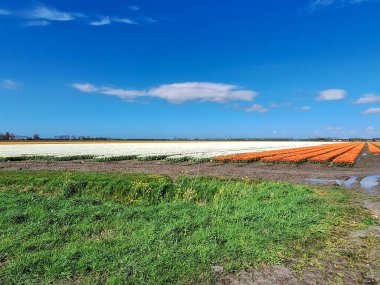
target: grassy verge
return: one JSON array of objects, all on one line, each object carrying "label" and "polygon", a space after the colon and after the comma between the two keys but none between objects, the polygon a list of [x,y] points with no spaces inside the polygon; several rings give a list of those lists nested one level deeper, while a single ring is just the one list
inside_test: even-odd
[{"label": "grassy verge", "polygon": [[206,177],[182,177],[173,182],[170,178],[160,175],[138,175],[45,171],[25,172],[1,171],[0,179],[0,284],[44,284],[48,283],[113,284],[211,284],[216,278],[211,266],[216,265],[223,266],[226,273],[248,267],[282,263],[304,251],[321,247],[335,236],[362,224],[367,215],[362,208],[351,203],[351,196],[340,189],[322,190],[285,183],[261,182],[244,179],[235,180]]}]

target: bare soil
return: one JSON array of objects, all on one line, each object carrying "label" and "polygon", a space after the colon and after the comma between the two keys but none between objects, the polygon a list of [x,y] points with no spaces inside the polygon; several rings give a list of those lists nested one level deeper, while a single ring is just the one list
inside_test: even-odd
[{"label": "bare soil", "polygon": [[[73,170],[86,171],[109,172],[142,173],[157,173],[169,175],[173,178],[183,175],[203,175],[233,177],[240,178],[244,177],[274,181],[285,181],[300,184],[310,184],[305,180],[308,178],[336,179],[345,180],[355,175],[359,181],[367,176],[376,175],[380,175],[380,156],[369,155],[365,149],[360,158],[354,167],[341,167],[319,164],[304,163],[299,165],[293,164],[269,164],[257,162],[251,163],[218,163],[214,162],[204,163],[190,163],[186,162],[178,163],[171,163],[164,161],[139,161],[135,160],[111,162],[75,161],[30,161],[8,162],[0,162],[0,169],[7,170]],[[375,195],[380,195],[380,184],[373,189]],[[360,184],[356,183],[351,187],[354,189],[360,189]]]}]

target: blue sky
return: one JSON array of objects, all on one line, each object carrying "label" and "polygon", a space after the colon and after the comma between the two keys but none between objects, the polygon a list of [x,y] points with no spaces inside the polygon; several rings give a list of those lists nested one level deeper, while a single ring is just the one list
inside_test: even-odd
[{"label": "blue sky", "polygon": [[0,0],[0,132],[10,131],[22,135],[40,134],[44,136],[65,135],[83,135],[125,138],[155,138],[302,137],[328,136],[351,137],[380,137],[380,0],[275,0],[269,1],[243,0],[239,1],[215,0],[154,0],[126,0],[92,1],[57,0],[53,1]]}]

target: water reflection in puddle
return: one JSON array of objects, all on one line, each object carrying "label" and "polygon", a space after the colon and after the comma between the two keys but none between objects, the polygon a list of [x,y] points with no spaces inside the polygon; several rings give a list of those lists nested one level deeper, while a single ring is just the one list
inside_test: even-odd
[{"label": "water reflection in puddle", "polygon": [[[353,176],[346,180],[332,179],[323,179],[307,178],[306,181],[313,184],[335,184],[340,186],[344,186],[349,188],[353,186],[357,181],[357,177]],[[368,176],[364,178],[360,181],[360,185],[362,189],[363,189],[368,193],[375,193],[375,187],[379,185],[380,175],[375,175],[377,176]]]},{"label": "water reflection in puddle", "polygon": [[371,191],[372,194],[375,191],[372,189],[379,185],[378,179],[379,181],[380,177],[380,176],[368,176],[361,180],[360,184],[362,188],[366,189],[367,192]]},{"label": "water reflection in puddle", "polygon": [[340,186],[350,187],[357,182],[357,177],[353,176],[346,180],[332,179],[322,179],[308,178],[305,180],[313,184],[336,184]]}]

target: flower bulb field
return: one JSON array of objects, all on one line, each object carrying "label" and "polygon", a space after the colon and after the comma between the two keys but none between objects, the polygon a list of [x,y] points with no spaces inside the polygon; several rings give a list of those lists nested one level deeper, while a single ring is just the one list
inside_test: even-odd
[{"label": "flower bulb field", "polygon": [[302,142],[298,141],[280,142],[266,141],[254,142],[231,141],[225,142],[218,141],[202,142],[169,142],[165,141],[135,142],[131,141],[125,142],[105,142],[34,142],[0,143],[0,160],[5,161],[30,160],[78,160],[111,161],[136,160],[144,161],[163,160],[170,162],[183,162],[187,161],[198,162],[212,161],[217,162],[245,162],[278,163],[299,164],[305,162],[338,166],[354,166],[366,146],[369,154],[376,155],[380,153],[380,143],[350,142]]},{"label": "flower bulb field", "polygon": [[304,184],[308,184],[309,179],[321,179],[331,184],[341,184],[347,179],[355,177],[356,181],[352,187],[361,187],[360,181],[366,177],[380,175],[380,142],[329,142],[307,141],[122,141],[118,141],[34,141],[0,142],[0,168],[4,169],[47,170],[117,171],[139,173],[159,173],[166,174],[174,178],[185,173],[192,175],[212,175],[234,177],[253,177],[263,179],[286,181]]},{"label": "flower bulb field", "polygon": [[179,158],[184,157],[195,158],[212,158],[218,156],[251,152],[259,152],[271,150],[277,150],[302,147],[308,147],[326,144],[319,142],[299,142],[295,141],[283,142],[246,142],[238,141],[220,142],[216,141],[208,142],[153,142],[131,142],[122,143],[114,142],[105,142],[101,143],[91,142],[84,143],[78,142],[72,143],[68,142],[58,143],[55,142],[51,143],[0,143],[0,157],[43,156],[68,157],[69,156],[92,156],[97,158],[106,157],[126,157],[131,156],[142,157],[158,157]]}]

